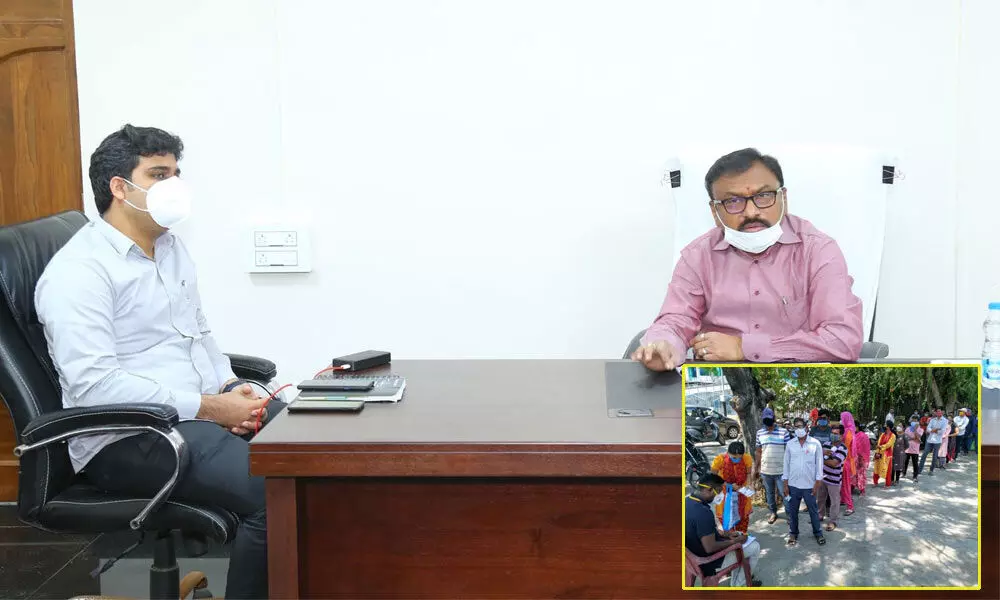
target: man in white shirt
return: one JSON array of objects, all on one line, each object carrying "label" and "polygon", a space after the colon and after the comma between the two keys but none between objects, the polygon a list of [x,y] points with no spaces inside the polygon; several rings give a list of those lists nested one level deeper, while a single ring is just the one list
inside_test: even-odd
[{"label": "man in white shirt", "polygon": [[[264,598],[268,595],[264,480],[248,475],[248,444],[245,438],[268,418],[264,402],[233,374],[229,360],[216,345],[201,307],[194,264],[181,241],[168,230],[184,218],[191,205],[177,167],[183,148],[182,140],[160,129],[126,126],[106,138],[92,155],[89,173],[100,217],[83,227],[49,262],[34,292],[36,308],[61,385],[64,407],[141,402],[174,405],[182,422],[175,428],[187,442],[191,459],[186,472],[174,489],[172,498],[223,508],[239,515],[240,523],[231,553],[226,598]],[[173,447],[157,433],[80,436],[69,440],[69,453],[75,472],[85,471],[91,483],[108,492],[152,496],[172,477],[176,462]],[[274,415],[285,405],[273,400],[269,410]]]},{"label": "man in white shirt", "polygon": [[[967,409],[961,408],[958,416],[954,418],[954,422],[957,432],[956,448],[958,449],[965,450],[965,454],[967,455],[966,443],[967,427],[969,423],[969,419],[967,413]],[[954,461],[958,461],[958,450],[956,450]]]},{"label": "man in white shirt", "polygon": [[945,429],[948,425],[947,419],[944,417],[942,408],[935,409],[935,417],[929,421],[927,428],[927,438],[923,452],[921,457],[919,473],[923,473],[924,468],[927,456],[931,454],[932,460],[929,474],[933,475],[938,451],[942,442],[942,437]]},{"label": "man in white shirt", "polygon": [[820,545],[824,545],[826,541],[821,530],[817,501],[818,488],[823,485],[823,450],[819,441],[807,435],[804,418],[798,417],[793,420],[793,439],[786,444],[784,458],[783,479],[786,498],[789,498],[786,511],[789,517],[789,531],[788,546],[796,546],[799,533],[799,513],[800,503],[804,500],[808,509],[814,536]]}]

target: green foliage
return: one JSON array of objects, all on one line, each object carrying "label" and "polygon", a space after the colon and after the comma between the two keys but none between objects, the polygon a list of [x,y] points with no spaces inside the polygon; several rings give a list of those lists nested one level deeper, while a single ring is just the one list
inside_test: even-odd
[{"label": "green foliage", "polygon": [[[935,383],[940,397],[940,405],[948,410],[954,410],[961,406],[972,406],[976,402],[979,384],[976,369],[965,367],[847,367],[803,368],[792,366],[757,368],[752,370],[760,385],[775,392],[774,408],[783,413],[807,413],[814,407],[830,408],[834,420],[838,420],[840,411],[850,411],[860,423],[882,419],[891,407],[897,416],[908,416],[912,412],[939,405],[933,390]],[[933,380],[933,385],[928,376],[928,370]]]}]

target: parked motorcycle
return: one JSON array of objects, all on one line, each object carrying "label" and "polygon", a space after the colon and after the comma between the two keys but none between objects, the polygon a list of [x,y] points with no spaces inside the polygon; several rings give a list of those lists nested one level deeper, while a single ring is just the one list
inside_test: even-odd
[{"label": "parked motorcycle", "polygon": [[690,436],[697,443],[716,442],[723,446],[727,446],[726,438],[715,423],[711,421],[707,421],[700,426],[686,426],[686,436]]},{"label": "parked motorcycle", "polygon": [[686,433],[685,438],[685,456],[686,460],[685,473],[685,477],[688,483],[693,487],[695,486],[702,476],[710,472],[711,463],[703,451],[695,445],[697,442],[692,436]]}]

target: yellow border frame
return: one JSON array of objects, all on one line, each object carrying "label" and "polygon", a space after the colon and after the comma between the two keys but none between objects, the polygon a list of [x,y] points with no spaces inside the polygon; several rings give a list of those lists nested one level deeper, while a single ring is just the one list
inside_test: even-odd
[{"label": "yellow border frame", "polygon": [[[930,587],[903,586],[899,587],[818,586],[788,587],[690,587],[686,585],[686,550],[683,537],[686,525],[686,499],[688,484],[686,477],[686,452],[682,452],[681,485],[682,490],[681,565],[681,589],[686,591],[715,590],[772,590],[776,591],[795,590],[851,590],[868,591],[891,590],[946,591],[981,591],[982,587],[982,463],[981,428],[977,432],[977,563],[977,581],[975,586],[961,587],[952,586]],[[973,362],[940,364],[934,363],[854,363],[842,364],[820,363],[775,364],[753,363],[706,363],[694,362],[681,365],[682,393],[681,419],[682,429],[682,450],[687,438],[683,434],[686,430],[686,380],[688,367],[740,368],[779,368],[783,367],[830,368],[963,368],[976,367],[979,384],[977,392],[976,416],[980,419],[982,400],[982,364]]]}]

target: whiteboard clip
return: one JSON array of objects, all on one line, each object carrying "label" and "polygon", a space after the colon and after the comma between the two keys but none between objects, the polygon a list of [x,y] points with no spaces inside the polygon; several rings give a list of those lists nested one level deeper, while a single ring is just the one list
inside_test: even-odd
[{"label": "whiteboard clip", "polygon": [[896,180],[905,180],[905,175],[892,165],[883,165],[882,170],[882,184],[893,184]]},{"label": "whiteboard clip", "polygon": [[661,186],[670,185],[671,188],[678,188],[681,184],[681,170],[670,170],[664,172],[660,182]]}]

